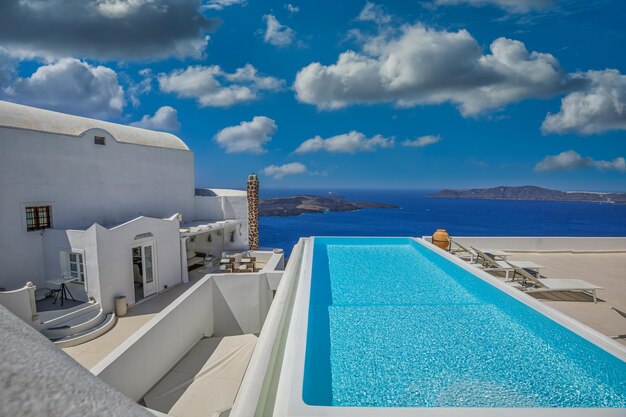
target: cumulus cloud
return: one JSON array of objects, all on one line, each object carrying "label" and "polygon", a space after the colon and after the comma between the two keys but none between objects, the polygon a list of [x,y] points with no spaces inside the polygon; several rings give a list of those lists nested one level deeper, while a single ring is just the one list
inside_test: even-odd
[{"label": "cumulus cloud", "polygon": [[318,135],[303,142],[294,152],[302,154],[324,151],[332,153],[346,153],[353,154],[359,152],[370,152],[380,148],[390,148],[394,146],[395,142],[393,138],[386,138],[380,135],[376,135],[368,139],[363,133],[355,131],[350,131],[349,133],[337,135],[326,139],[324,139]]},{"label": "cumulus cloud", "polygon": [[307,173],[307,167],[303,164],[298,162],[295,162],[282,165],[272,165],[268,166],[263,169],[263,173],[268,176],[278,179],[282,178],[287,175],[302,174]]},{"label": "cumulus cloud", "polygon": [[275,16],[268,14],[263,17],[266,23],[266,27],[264,35],[264,42],[265,42],[278,47],[285,47],[291,44],[294,40],[296,34],[294,30],[287,26],[280,23]]},{"label": "cumulus cloud", "polygon": [[118,82],[118,77],[115,71],[107,67],[101,66],[93,66],[85,62],[71,58],[66,58],[54,63],[41,66],[29,77],[15,79],[2,89],[2,95],[8,100],[20,103],[74,114],[99,118],[108,118],[120,116],[125,104],[124,91]]},{"label": "cumulus cloud", "polygon": [[413,140],[406,140],[402,142],[402,146],[408,147],[419,148],[438,143],[441,139],[439,135],[426,135]]},{"label": "cumulus cloud", "polygon": [[293,5],[289,3],[287,3],[286,5],[285,3],[285,8],[290,12],[288,13],[293,13],[291,14],[297,13],[300,11],[299,7]]},{"label": "cumulus cloud", "polygon": [[386,24],[391,22],[391,16],[386,13],[382,6],[372,2],[367,1],[364,7],[357,18],[358,21],[370,21],[374,22],[378,24]]},{"label": "cumulus cloud", "polygon": [[263,146],[272,139],[272,135],[276,132],[277,126],[274,120],[264,116],[255,116],[251,122],[242,121],[239,125],[227,127],[218,132],[213,139],[228,153],[246,153],[259,154],[267,152]]},{"label": "cumulus cloud", "polygon": [[588,168],[594,168],[602,170],[614,170],[620,172],[626,172],[626,159],[623,157],[617,157],[611,161],[603,160],[595,160],[589,157],[584,157],[572,150],[568,150],[552,156],[547,156],[535,165],[534,170],[538,172],[567,171]]},{"label": "cumulus cloud", "polygon": [[4,84],[13,79],[16,73],[16,69],[17,63],[15,58],[11,56],[9,52],[0,47],[0,86],[1,88]]},{"label": "cumulus cloud", "polygon": [[443,5],[443,6],[464,4],[474,6],[479,6],[492,5],[506,10],[513,13],[524,13],[536,10],[543,10],[548,8],[554,4],[554,0],[434,0],[434,5]]},{"label": "cumulus cloud", "polygon": [[132,60],[157,59],[171,57],[201,57],[208,40],[207,33],[217,27],[218,20],[206,18],[200,11],[200,0],[101,0],[97,1],[75,0],[2,0],[0,4],[0,46],[17,55],[53,59],[74,56],[103,60],[116,59]]},{"label": "cumulus cloud", "polygon": [[183,70],[176,70],[168,74],[160,73],[158,79],[160,90],[167,93],[175,93],[178,97],[195,99],[201,107],[227,107],[239,103],[257,100],[261,91],[277,91],[283,87],[284,81],[273,77],[260,75],[252,65],[248,64],[238,69],[233,73],[228,73],[222,70],[220,66],[190,66]]},{"label": "cumulus cloud", "polygon": [[217,10],[221,10],[228,7],[235,5],[246,5],[248,1],[244,0],[209,0],[205,3],[204,8],[208,9]]},{"label": "cumulus cloud", "polygon": [[626,76],[615,70],[605,70],[603,71],[592,71],[582,74],[578,74],[578,77],[588,81],[587,87],[569,94],[562,99],[560,111],[555,114],[548,114],[542,125],[542,133],[556,133],[560,134],[569,133],[590,134],[601,133],[613,130],[626,130]]},{"label": "cumulus cloud", "polygon": [[140,127],[146,129],[168,131],[176,131],[180,129],[180,123],[178,119],[178,115],[177,110],[169,106],[162,106],[157,110],[153,116],[148,115],[144,115],[140,121],[131,123],[132,126]]},{"label": "cumulus cloud", "polygon": [[410,107],[422,104],[436,104],[451,102],[457,105],[464,116],[471,116],[524,99],[549,97],[570,87],[571,82],[554,57],[549,54],[528,51],[522,42],[505,38],[497,38],[490,46],[490,54],[484,54],[478,43],[466,29],[455,32],[440,31],[418,24],[403,26],[397,34],[384,33],[366,40],[360,52],[347,51],[339,55],[336,63],[331,65],[312,63],[300,70],[297,75],[294,86],[299,101],[315,105],[321,109],[336,109],[359,103],[391,102],[400,107]]}]

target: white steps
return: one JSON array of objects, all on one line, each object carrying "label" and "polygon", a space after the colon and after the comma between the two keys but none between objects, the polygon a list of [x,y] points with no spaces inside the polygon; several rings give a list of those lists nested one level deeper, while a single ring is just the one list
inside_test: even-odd
[{"label": "white steps", "polygon": [[102,309],[92,310],[63,322],[53,327],[48,327],[41,332],[50,339],[59,339],[70,335],[75,334],[96,326],[102,322],[104,318],[104,313]]},{"label": "white steps", "polygon": [[40,312],[39,313],[41,323],[39,328],[43,329],[47,329],[60,326],[67,322],[92,311],[96,311],[100,309],[99,303],[93,302],[78,305],[78,306],[63,310],[56,310]]},{"label": "white steps", "polygon": [[94,339],[105,333],[115,325],[116,321],[116,317],[114,313],[105,314],[99,303],[91,302],[65,310],[50,312],[43,319],[41,325],[42,329],[41,332],[59,347],[68,347],[77,345]]},{"label": "white steps", "polygon": [[109,313],[104,315],[102,320],[96,325],[80,332],[76,333],[57,339],[51,339],[56,345],[62,348],[74,346],[87,342],[96,338],[107,332],[116,325],[117,318],[115,313]]}]

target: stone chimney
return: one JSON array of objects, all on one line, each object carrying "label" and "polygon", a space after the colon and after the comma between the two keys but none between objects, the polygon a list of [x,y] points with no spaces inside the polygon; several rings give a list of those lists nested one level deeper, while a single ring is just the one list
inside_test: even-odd
[{"label": "stone chimney", "polygon": [[257,175],[254,173],[248,176],[247,187],[248,217],[248,237],[250,250],[258,250],[259,234],[258,218],[259,216],[258,206],[259,202],[259,181]]}]

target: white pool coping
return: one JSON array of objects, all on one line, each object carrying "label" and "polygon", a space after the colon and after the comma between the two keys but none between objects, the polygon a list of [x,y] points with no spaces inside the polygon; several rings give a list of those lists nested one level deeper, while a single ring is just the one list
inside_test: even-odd
[{"label": "white pool coping", "polygon": [[[312,237],[307,248],[303,254],[301,274],[293,310],[276,397],[273,417],[315,417],[337,416],[341,417],[408,416],[485,417],[498,416],[513,417],[533,415],[539,417],[626,416],[625,408],[486,408],[474,407],[470,408],[432,407],[356,407],[314,406],[306,404],[302,399],[310,293],[311,287],[313,250],[316,237]],[[433,251],[556,322],[626,363],[626,347],[608,337],[530,296],[505,284],[489,274],[476,268],[455,256],[419,238],[409,238]],[[367,238],[386,239],[379,237],[353,237],[343,236],[340,238]],[[386,237],[392,239],[408,237]]]}]

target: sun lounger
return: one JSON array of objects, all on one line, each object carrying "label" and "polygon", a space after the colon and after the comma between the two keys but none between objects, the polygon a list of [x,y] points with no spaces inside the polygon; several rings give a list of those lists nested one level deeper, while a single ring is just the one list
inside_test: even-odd
[{"label": "sun lounger", "polygon": [[556,292],[560,291],[571,292],[577,292],[590,293],[593,297],[594,303],[597,303],[596,291],[605,289],[596,285],[583,280],[577,279],[548,278],[540,279],[537,278],[524,269],[519,268],[515,271],[522,276],[525,281],[529,281],[537,287],[525,290],[529,293],[546,292]]},{"label": "sun lounger", "polygon": [[[474,247],[470,248],[475,251],[477,255],[477,261],[475,266],[488,272],[505,272],[505,279],[508,280],[509,278],[509,273],[514,272],[516,268],[511,265],[505,261],[496,260],[488,254]],[[481,261],[482,259],[482,263],[478,263]]]},{"label": "sun lounger", "polygon": [[467,248],[461,244],[451,238],[448,238],[449,244],[449,252],[463,259],[469,258],[469,262],[473,262],[477,255],[474,251]]}]

